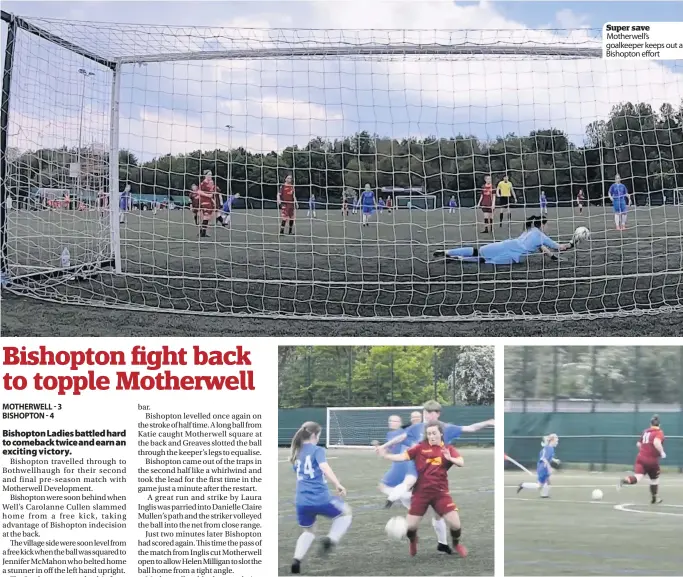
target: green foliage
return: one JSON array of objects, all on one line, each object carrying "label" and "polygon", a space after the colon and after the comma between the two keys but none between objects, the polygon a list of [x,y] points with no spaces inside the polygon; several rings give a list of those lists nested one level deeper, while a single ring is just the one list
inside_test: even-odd
[{"label": "green foliage", "polygon": [[[317,136],[302,148],[291,146],[278,153],[256,154],[243,149],[198,151],[174,156],[168,155],[142,162],[131,151],[121,150],[119,156],[119,177],[122,188],[129,181],[135,193],[185,195],[193,182],[197,182],[204,170],[212,170],[218,185],[224,191],[230,178],[231,189],[254,202],[275,199],[279,185],[287,173],[293,173],[300,199],[306,198],[312,190],[320,200],[339,201],[345,187],[362,188],[368,182],[372,187],[395,186],[425,186],[429,193],[458,194],[460,206],[473,205],[485,174],[492,174],[494,181],[506,173],[527,201],[536,202],[542,186],[550,199],[570,200],[576,192],[571,186],[583,186],[590,200],[601,200],[617,171],[632,192],[644,193],[679,187],[683,170],[683,99],[677,107],[666,102],[656,111],[647,103],[624,103],[614,106],[607,121],[595,121],[587,126],[584,147],[574,146],[562,131],[550,127],[522,136],[510,134],[485,143],[472,135],[455,135],[451,138],[393,139],[362,131],[341,140],[329,141]],[[8,163],[8,177],[20,197],[31,186],[63,186],[68,180],[68,163],[76,160],[77,150],[24,151]]]},{"label": "green foliage", "polygon": [[[458,404],[490,404],[493,400],[493,389],[486,396],[469,390],[476,388],[483,390],[493,378],[493,347],[462,347],[397,346],[333,347],[281,347],[279,353],[279,407],[284,408],[327,406],[402,406],[421,405],[428,400],[435,399],[445,405],[453,404],[455,399]],[[470,391],[463,394],[463,387]]]},{"label": "green foliage", "polygon": [[596,399],[614,402],[661,403],[683,403],[683,347],[631,347],[621,346],[599,347],[577,346],[559,346],[555,347],[505,347],[505,397],[550,398],[555,396],[567,398]]}]

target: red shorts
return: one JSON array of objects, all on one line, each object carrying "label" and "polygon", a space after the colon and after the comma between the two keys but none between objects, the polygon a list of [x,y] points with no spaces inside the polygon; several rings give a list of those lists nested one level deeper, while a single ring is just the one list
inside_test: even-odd
[{"label": "red shorts", "polygon": [[659,478],[660,474],[660,466],[658,462],[649,460],[645,460],[637,459],[634,466],[634,470],[635,474],[642,475],[647,475],[650,479],[654,480]]},{"label": "red shorts", "polygon": [[439,516],[443,516],[450,512],[458,510],[449,493],[429,494],[422,494],[413,492],[409,511],[409,515],[417,516],[421,517],[425,515],[430,505]]},{"label": "red shorts", "polygon": [[281,219],[295,219],[295,208],[294,203],[288,202],[283,202],[281,205]]}]

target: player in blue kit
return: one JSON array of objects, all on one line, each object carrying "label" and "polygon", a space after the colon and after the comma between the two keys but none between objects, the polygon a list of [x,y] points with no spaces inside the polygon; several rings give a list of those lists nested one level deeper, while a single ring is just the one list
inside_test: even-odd
[{"label": "player in blue kit", "polygon": [[316,200],[315,196],[313,192],[311,192],[308,203],[308,207],[307,216],[312,216],[314,219],[316,216]]},{"label": "player in blue kit", "polygon": [[531,216],[526,223],[525,231],[519,237],[498,242],[490,243],[478,248],[474,247],[465,247],[447,250],[438,250],[433,253],[434,258],[442,258],[467,262],[492,264],[497,265],[509,265],[522,262],[530,255],[541,252],[550,256],[555,260],[559,259],[552,251],[561,252],[571,249],[574,245],[573,241],[567,244],[559,244],[545,234],[544,229],[547,223],[547,219],[540,216]]},{"label": "player in blue kit", "polygon": [[217,217],[216,221],[221,223],[223,227],[227,227],[230,225],[231,217],[232,205],[235,199],[239,197],[239,193],[232,195],[233,194],[228,194],[222,206],[221,210],[221,214]]},{"label": "player in blue kit", "polygon": [[[414,462],[412,468],[408,460],[403,462],[394,462],[389,469],[380,482],[379,486],[379,490],[387,496],[391,493],[392,489],[402,483],[408,470],[414,468]],[[386,436],[387,442],[400,435],[404,434],[404,430],[401,418],[397,415],[391,415],[388,421],[389,430]],[[399,454],[408,448],[404,445],[400,444],[395,444],[390,446],[390,454]],[[410,505],[410,498],[403,495],[400,499],[402,504],[408,509]],[[377,441],[372,441],[375,447],[381,444]],[[422,415],[419,415],[420,420]],[[410,426],[409,424],[406,429]]]},{"label": "player in blue kit", "polygon": [[617,231],[622,231],[626,230],[626,226],[628,211],[628,207],[631,203],[631,198],[625,185],[621,181],[620,174],[615,174],[615,181],[610,187],[608,194],[613,206],[615,222]]},{"label": "player in blue kit", "polygon": [[518,493],[524,489],[541,489],[541,498],[548,498],[550,494],[550,477],[552,473],[552,464],[554,460],[555,449],[559,443],[559,437],[555,434],[551,434],[543,438],[542,447],[537,464],[537,482],[524,482],[519,485],[517,492]]},{"label": "player in blue kit", "polygon": [[124,224],[126,220],[126,214],[131,210],[132,206],[132,201],[131,186],[127,184],[124,189],[120,194],[119,201],[119,223]]},{"label": "player in blue kit", "polygon": [[363,226],[369,226],[369,217],[374,213],[377,208],[374,193],[371,189],[369,184],[365,184],[365,188],[361,194],[360,200],[362,216],[362,222]]},{"label": "player in blue kit", "polygon": [[539,201],[540,199],[541,216],[547,216],[548,212],[547,197],[545,193],[545,191],[541,190],[540,197]]},{"label": "player in blue kit", "polygon": [[297,541],[291,571],[295,574],[300,573],[301,562],[315,539],[313,529],[317,516],[332,517],[333,521],[328,536],[322,541],[322,550],[324,554],[337,545],[350,526],[352,519],[350,508],[340,498],[330,495],[327,480],[331,481],[340,496],[345,496],[346,490],[341,484],[327,462],[325,449],[317,445],[323,427],[317,423],[311,421],[303,423],[292,439],[290,457],[297,479],[295,504],[298,524],[303,530]]},{"label": "player in blue kit", "polygon": [[455,197],[453,194],[450,198],[448,206],[449,206],[449,214],[452,214],[456,212],[457,204]]},{"label": "player in blue kit", "polygon": [[[406,448],[411,448],[425,439],[425,423],[439,421],[442,406],[436,401],[430,400],[423,405],[423,421],[413,424],[407,428],[403,434],[394,436],[383,445],[377,448],[378,453],[400,443]],[[413,462],[406,462],[408,468],[404,480],[392,489],[387,496],[386,507],[391,507],[394,502],[399,499],[404,503],[406,498],[410,498],[412,488],[417,480],[417,472]],[[492,418],[486,421],[464,426],[444,423],[443,442],[448,445],[460,437],[462,433],[473,433],[490,426],[494,426],[495,422]],[[448,543],[448,528],[442,517],[436,517],[432,523],[438,539],[437,550],[451,555],[452,551]]]}]

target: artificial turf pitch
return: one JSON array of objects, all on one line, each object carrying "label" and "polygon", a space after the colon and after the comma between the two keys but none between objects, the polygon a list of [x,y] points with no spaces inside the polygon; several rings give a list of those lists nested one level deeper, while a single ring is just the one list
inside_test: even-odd
[{"label": "artificial turf pitch", "polygon": [[[637,575],[656,575],[679,576],[683,574],[683,475],[663,472],[660,484],[661,505],[650,505],[650,492],[646,482],[617,490],[616,486],[620,473],[593,473],[569,470],[553,474],[551,498],[542,500],[536,490],[524,490],[517,495],[516,490],[519,482],[533,480],[522,472],[505,472],[505,575],[609,575],[614,576]],[[592,501],[592,491],[599,488],[604,494],[603,501]]]},{"label": "artificial turf pitch", "polygon": [[[538,209],[513,208],[513,221],[495,226],[493,235],[482,235],[476,210],[462,209],[451,215],[446,211],[400,210],[383,214],[368,227],[361,227],[359,214],[343,219],[338,212],[319,211],[315,220],[300,211],[295,236],[278,235],[279,224],[276,211],[251,210],[234,212],[231,229],[211,228],[211,238],[199,240],[189,210],[131,213],[121,232],[122,276],[106,271],[81,281],[53,281],[25,286],[21,293],[61,303],[78,303],[131,310],[166,311],[227,315],[291,316],[295,319],[392,319],[399,323],[405,319],[530,318],[610,312],[615,314],[636,307],[644,311],[681,305],[683,260],[681,216],[677,205],[662,207],[640,207],[630,212],[628,231],[616,232],[610,209],[592,206],[581,215],[569,208],[550,209],[548,233],[554,238],[567,242],[576,226],[589,226],[592,240],[563,255],[558,263],[535,255],[520,265],[497,267],[486,265],[434,262],[430,253],[439,248],[484,243],[519,234],[525,216],[538,213]],[[14,211],[8,222],[9,260],[24,265],[58,267],[63,246],[69,247],[73,264],[82,261],[89,250],[108,256],[108,243],[94,240],[109,234],[94,212],[84,215],[67,211]],[[531,331],[513,328],[507,334],[548,333],[539,327]],[[368,335],[382,332],[368,325],[362,333]],[[488,335],[503,334],[500,329],[488,327]],[[149,321],[150,334],[160,334]],[[277,334],[277,329],[264,329],[264,334]],[[477,325],[463,334],[477,334]],[[639,334],[651,333],[640,325]]]},{"label": "artificial turf pitch", "polygon": [[[353,520],[349,530],[338,547],[327,557],[321,557],[317,538],[302,565],[302,575],[411,575],[415,576],[458,575],[494,575],[494,449],[469,448],[465,446],[461,449],[466,466],[449,473],[451,493],[460,510],[463,531],[461,540],[469,549],[469,556],[463,559],[456,555],[447,555],[436,551],[436,536],[431,524],[432,512],[427,514],[420,525],[418,553],[413,559],[409,556],[407,539],[395,542],[386,536],[384,527],[392,516],[405,516],[406,509],[397,504],[389,510],[384,509],[385,498],[376,487],[390,464],[370,450],[331,449],[327,454],[331,467],[348,492],[345,500],[352,508]],[[279,575],[290,574],[290,566],[296,542],[300,532],[296,521],[294,504],[295,476],[288,461],[288,450],[279,450]],[[317,537],[326,535],[331,523],[326,519],[319,519],[315,527]]]}]

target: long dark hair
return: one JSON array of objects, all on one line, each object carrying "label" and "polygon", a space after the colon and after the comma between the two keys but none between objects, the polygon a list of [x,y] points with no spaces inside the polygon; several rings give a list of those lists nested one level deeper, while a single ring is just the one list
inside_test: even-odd
[{"label": "long dark hair", "polygon": [[525,225],[525,232],[533,227],[540,228],[547,223],[547,218],[536,215],[532,215],[526,220]]},{"label": "long dark hair", "polygon": [[655,414],[651,419],[650,424],[651,422],[651,425],[656,427],[660,426],[660,421],[659,416]]},{"label": "long dark hair", "polygon": [[315,422],[310,421],[303,423],[292,439],[290,450],[290,460],[293,465],[296,462],[303,442],[309,440],[314,435],[319,435],[322,429],[321,425]]}]

